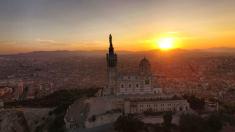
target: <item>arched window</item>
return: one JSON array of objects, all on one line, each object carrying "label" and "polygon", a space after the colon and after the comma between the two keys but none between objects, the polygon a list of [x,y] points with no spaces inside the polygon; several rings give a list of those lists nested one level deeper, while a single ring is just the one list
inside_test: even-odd
[{"label": "arched window", "polygon": [[183,111],[183,108],[181,107],[178,109],[181,111]]},{"label": "arched window", "polygon": [[145,84],[147,85],[151,83],[150,82],[149,80],[145,80]]}]

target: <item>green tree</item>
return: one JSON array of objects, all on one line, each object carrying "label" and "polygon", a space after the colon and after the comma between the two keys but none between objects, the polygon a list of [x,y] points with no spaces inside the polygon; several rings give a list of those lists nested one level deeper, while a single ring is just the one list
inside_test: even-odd
[{"label": "green tree", "polygon": [[164,121],[162,125],[163,129],[163,132],[171,132],[172,126],[172,112],[166,112],[165,114],[164,112],[163,119]]},{"label": "green tree", "polygon": [[172,113],[170,112],[166,112],[163,116],[164,122],[162,123],[166,126],[171,126],[172,122]]},{"label": "green tree", "polygon": [[179,128],[181,132],[205,132],[204,129],[204,122],[203,118],[202,118],[199,116],[195,115],[185,114],[186,115],[181,115],[179,123]]},{"label": "green tree", "polygon": [[157,124],[155,124],[154,127],[154,132],[164,132],[164,131],[161,125]]},{"label": "green tree", "polygon": [[224,113],[231,114],[235,114],[235,104],[233,103],[229,103],[225,102],[227,103],[224,102],[220,104],[221,108],[220,111]]},{"label": "green tree", "polygon": [[183,98],[184,96],[185,100],[186,98],[189,103],[191,108],[195,110],[203,110],[205,107],[205,100],[201,98],[199,98],[193,95],[184,95]]},{"label": "green tree", "polygon": [[214,114],[210,115],[207,119],[206,117],[205,125],[206,129],[205,127],[206,132],[219,132],[221,131],[223,127],[223,123],[221,118],[220,115],[216,114]]},{"label": "green tree", "polygon": [[191,114],[182,115],[180,118],[179,127],[181,132],[220,132],[222,130],[223,126],[223,122],[226,122],[222,120],[223,116],[217,113],[212,113],[214,114],[208,115],[208,116],[203,118],[197,115],[189,115]]},{"label": "green tree", "polygon": [[132,115],[122,115],[124,116],[120,116],[114,124],[114,129],[119,132],[139,132],[144,130],[144,123],[142,122],[137,118]]}]

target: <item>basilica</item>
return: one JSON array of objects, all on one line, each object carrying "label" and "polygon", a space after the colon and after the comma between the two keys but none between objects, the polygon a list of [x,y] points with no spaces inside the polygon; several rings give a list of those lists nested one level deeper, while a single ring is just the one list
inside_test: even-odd
[{"label": "basilica", "polygon": [[151,65],[147,58],[144,58],[140,61],[139,66],[139,70],[137,73],[128,75],[123,75],[119,73],[118,74],[117,65],[117,54],[115,53],[112,41],[112,37],[110,33],[109,40],[109,51],[106,56],[107,62],[107,72],[108,82],[107,86],[104,90],[104,95],[117,95],[115,96],[122,95],[133,95],[140,94],[138,95],[149,94],[158,94],[162,92],[160,88],[158,88],[154,87],[153,82],[153,76],[151,72]]},{"label": "basilica", "polygon": [[139,69],[137,73],[131,74],[126,74],[124,75],[118,72],[117,65],[118,61],[118,57],[114,50],[112,41],[112,37],[113,36],[109,35],[109,47],[107,55],[106,53],[107,69],[107,85],[97,93],[97,97],[77,101],[68,108],[64,119],[66,126],[66,128],[71,129],[80,127],[87,128],[92,128],[115,122],[120,115],[125,114],[131,114],[144,115],[145,112],[158,113],[170,111],[176,113],[182,113],[190,111],[190,107],[188,101],[180,97],[177,97],[174,95],[165,94],[162,89],[162,88],[154,86],[160,86],[154,84],[154,77],[151,71],[151,65],[147,58],[144,57],[139,64]]}]

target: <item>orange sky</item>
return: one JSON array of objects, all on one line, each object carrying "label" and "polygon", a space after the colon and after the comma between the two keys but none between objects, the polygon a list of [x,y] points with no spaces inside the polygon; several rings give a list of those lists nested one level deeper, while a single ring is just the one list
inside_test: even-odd
[{"label": "orange sky", "polygon": [[111,32],[113,36],[114,45],[117,50],[148,50],[158,48],[157,43],[157,39],[165,37],[174,37],[176,48],[191,49],[198,49],[220,47],[230,47],[235,48],[235,0],[229,0],[224,1],[220,0],[134,0],[101,0],[98,2],[95,0],[65,0],[52,0],[48,1],[40,0],[34,0],[30,1],[26,0],[12,0],[10,1],[0,1],[0,30],[0,53],[6,53],[25,52],[43,50],[102,50],[107,49],[108,43],[108,36]]}]

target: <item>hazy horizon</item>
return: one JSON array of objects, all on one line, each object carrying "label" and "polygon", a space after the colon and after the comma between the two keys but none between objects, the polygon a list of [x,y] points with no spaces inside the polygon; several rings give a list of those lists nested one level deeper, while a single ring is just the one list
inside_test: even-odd
[{"label": "hazy horizon", "polygon": [[[230,53],[235,51],[235,48],[227,47],[213,47],[211,48],[194,49],[192,49],[176,48],[169,51],[162,51],[162,50],[158,48],[154,49],[140,50],[132,51],[134,50],[114,50],[118,53],[131,53],[148,52],[154,51],[159,52],[164,52],[179,51],[183,51],[192,52],[196,51],[209,52],[213,52]],[[108,51],[107,48],[105,49],[97,49],[79,50],[80,49],[74,50],[34,50],[30,51],[14,52],[0,52],[0,55],[9,55],[26,54],[30,53],[47,52],[102,52],[106,53]]]}]

